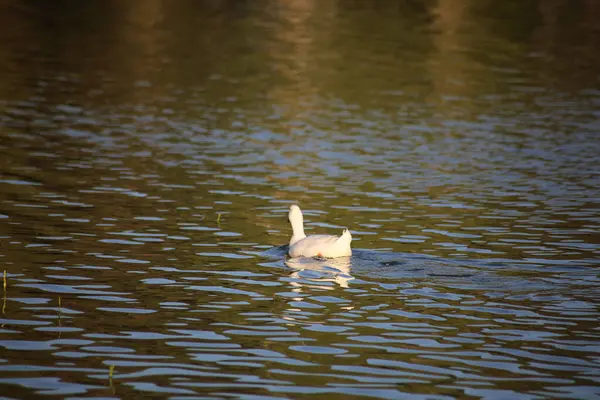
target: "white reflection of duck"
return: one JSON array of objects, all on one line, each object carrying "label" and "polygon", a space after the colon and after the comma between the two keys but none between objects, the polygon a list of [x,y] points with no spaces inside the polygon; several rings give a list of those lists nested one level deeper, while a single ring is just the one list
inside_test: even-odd
[{"label": "white reflection of duck", "polygon": [[[328,259],[307,258],[301,257],[299,258],[291,258],[286,260],[285,264],[296,271],[292,275],[293,278],[301,278],[301,272],[307,270],[317,272],[317,276],[306,278],[308,279],[320,282],[334,282],[344,288],[348,288],[348,282],[356,278],[350,275],[351,265],[351,257],[340,257],[333,259]],[[296,281],[291,284],[298,284]],[[331,289],[332,288],[324,287],[323,288]]]},{"label": "white reflection of duck", "polygon": [[288,254],[292,257],[313,257],[317,256],[327,258],[346,257],[352,255],[351,245],[352,237],[348,229],[344,229],[342,236],[328,235],[312,235],[307,237],[304,232],[302,212],[297,205],[291,205],[289,209],[288,218],[292,226],[293,234],[290,241]]}]

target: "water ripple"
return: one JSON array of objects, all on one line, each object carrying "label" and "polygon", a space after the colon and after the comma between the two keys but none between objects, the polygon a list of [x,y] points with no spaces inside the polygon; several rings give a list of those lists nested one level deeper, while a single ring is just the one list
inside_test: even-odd
[{"label": "water ripple", "polygon": [[[15,398],[58,397],[140,397],[277,399],[313,396],[434,399],[465,398],[598,398],[600,377],[599,288],[600,222],[598,113],[596,11],[586,2],[570,7],[494,3],[453,12],[446,2],[279,2],[276,8],[257,2],[240,2],[146,7],[137,1],[76,9],[9,0],[0,61],[6,78],[0,88],[0,272],[7,271],[0,299],[0,391]],[[293,202],[303,207],[306,233],[338,233],[347,226],[353,234],[353,256],[330,260],[286,257],[291,231],[286,213]]]}]

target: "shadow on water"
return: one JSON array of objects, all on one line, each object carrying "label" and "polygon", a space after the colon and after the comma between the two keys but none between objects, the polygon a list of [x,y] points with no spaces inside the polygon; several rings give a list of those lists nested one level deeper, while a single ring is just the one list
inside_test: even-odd
[{"label": "shadow on water", "polygon": [[485,260],[452,259],[418,254],[393,252],[381,252],[354,248],[352,256],[332,259],[314,258],[288,258],[287,253],[288,246],[284,245],[269,249],[260,255],[275,259],[283,259],[281,264],[293,270],[292,277],[318,281],[336,281],[341,287],[348,288],[349,282],[366,283],[370,280],[392,283],[401,280],[419,281],[426,280],[431,284],[437,284],[462,289],[516,291],[539,291],[555,289],[564,285],[546,283],[538,279],[528,279],[522,275],[523,266],[519,265],[519,276],[510,275],[515,266],[508,263],[501,263],[496,260],[489,261]]}]

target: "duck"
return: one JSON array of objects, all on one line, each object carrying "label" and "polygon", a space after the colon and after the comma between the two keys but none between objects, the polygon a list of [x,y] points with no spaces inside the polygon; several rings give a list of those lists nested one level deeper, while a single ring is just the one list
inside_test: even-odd
[{"label": "duck", "polygon": [[351,246],[352,236],[348,229],[345,228],[341,236],[329,235],[316,235],[306,236],[304,232],[303,219],[302,211],[298,205],[294,204],[289,207],[288,218],[292,226],[293,233],[289,243],[289,248],[288,253],[290,257],[311,257],[334,258],[352,256]]}]

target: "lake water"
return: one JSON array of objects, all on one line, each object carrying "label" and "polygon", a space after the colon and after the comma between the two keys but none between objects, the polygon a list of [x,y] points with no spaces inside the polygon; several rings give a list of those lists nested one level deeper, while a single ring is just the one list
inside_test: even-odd
[{"label": "lake water", "polygon": [[[600,3],[593,1],[342,1],[338,0],[248,1],[86,1],[25,2],[4,0],[0,6],[0,272],[6,271],[0,319],[0,396],[4,399],[40,398],[146,398],[271,400],[280,398],[485,399],[600,398]],[[354,255],[349,259],[285,259],[291,233],[286,210],[295,202],[303,208],[307,233],[353,233]]]}]

